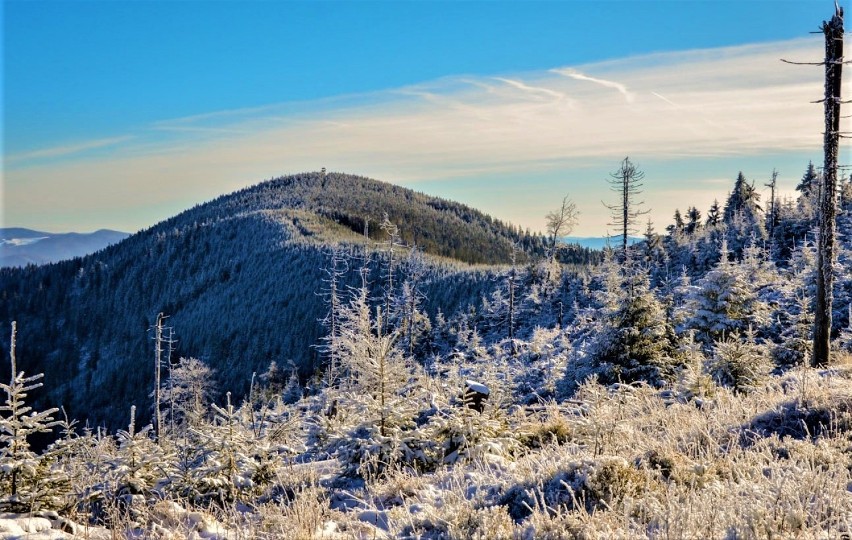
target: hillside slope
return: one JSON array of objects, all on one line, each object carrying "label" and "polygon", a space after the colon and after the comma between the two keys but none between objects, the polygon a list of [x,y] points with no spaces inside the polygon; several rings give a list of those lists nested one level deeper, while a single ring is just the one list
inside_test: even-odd
[{"label": "hillside slope", "polygon": [[[381,238],[378,223],[384,212],[400,227],[403,238],[434,254],[472,261],[503,262],[515,240],[533,252],[541,248],[541,238],[527,236],[463,205],[426,197],[402,188],[355,176],[313,173],[272,180],[198,206],[93,255],[42,267],[0,270],[0,320],[6,329],[11,320],[19,321],[18,356],[23,370],[46,373],[44,403],[64,405],[70,416],[116,426],[126,423],[126,407],[135,403],[141,412],[148,411],[153,378],[153,346],[150,329],[158,313],[165,313],[178,341],[174,356],[196,356],[215,368],[220,389],[244,395],[253,372],[262,373],[273,360],[280,366],[295,365],[305,377],[319,366],[315,345],[322,333],[323,302],[320,293],[331,246],[343,242],[354,255],[375,244],[362,235],[363,219],[370,219],[370,238]],[[435,313],[438,307],[448,313],[477,300],[494,285],[486,271],[462,268],[444,259],[432,259],[424,288],[427,312]],[[371,280],[377,288],[380,272],[376,254],[370,259]],[[354,285],[359,281],[356,267],[344,279]]]},{"label": "hillside slope", "polygon": [[373,240],[385,240],[380,225],[385,214],[399,229],[403,242],[410,245],[414,244],[427,253],[448,257],[470,263],[505,263],[509,261],[512,242],[518,242],[525,254],[539,254],[543,253],[543,239],[539,236],[525,234],[518,229],[462,204],[429,196],[398,186],[362,177],[337,173],[308,173],[274,179],[219,198],[193,210],[214,217],[261,209],[272,210],[285,208],[304,210],[331,220],[360,235],[366,234]]}]

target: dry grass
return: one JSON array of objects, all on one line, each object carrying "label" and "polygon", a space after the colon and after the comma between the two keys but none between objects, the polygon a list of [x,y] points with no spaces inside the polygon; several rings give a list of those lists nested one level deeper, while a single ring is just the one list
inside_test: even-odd
[{"label": "dry grass", "polygon": [[[500,459],[471,459],[423,475],[398,464],[385,474],[359,481],[334,477],[334,467],[318,468],[319,464],[278,463],[273,488],[253,504],[194,508],[186,501],[149,500],[131,508],[114,505],[103,509],[113,531],[125,531],[148,538],[192,538],[204,533],[211,538],[378,539],[382,538],[441,539],[504,539],[509,540],[611,538],[709,539],[845,538],[852,530],[852,382],[834,367],[825,371],[793,371],[745,394],[716,387],[710,399],[674,398],[650,387],[617,385],[607,388],[592,382],[584,383],[575,397],[582,403],[553,404],[507,415],[503,432],[493,433],[482,444],[513,438],[523,450]],[[341,496],[353,503],[340,505]]]}]

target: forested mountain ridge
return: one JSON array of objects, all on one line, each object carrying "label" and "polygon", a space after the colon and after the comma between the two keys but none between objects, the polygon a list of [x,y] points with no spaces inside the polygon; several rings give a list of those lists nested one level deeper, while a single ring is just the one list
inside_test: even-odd
[{"label": "forested mountain ridge", "polygon": [[[356,233],[378,241],[385,240],[380,225],[385,216],[398,227],[401,239],[406,245],[416,245],[424,252],[476,264],[509,263],[513,241],[520,247],[520,260],[543,255],[546,240],[539,234],[531,234],[460,203],[430,196],[402,187],[355,175],[314,172],[276,178],[216,199],[192,210],[208,217],[260,209],[272,210],[284,208],[304,210],[335,222]],[[595,257],[587,250],[573,247],[569,256],[573,262]]]},{"label": "forested mountain ridge", "polygon": [[[350,175],[310,173],[271,180],[197,206],[90,256],[44,266],[0,270],[0,321],[18,320],[21,366],[27,372],[45,372],[48,392],[41,396],[46,402],[63,404],[72,417],[117,425],[124,421],[126,408],[135,403],[143,415],[149,410],[147,397],[153,383],[153,349],[150,330],[160,312],[164,313],[177,341],[173,357],[196,356],[214,368],[222,391],[246,392],[252,372],[263,373],[272,361],[285,368],[292,365],[305,377],[319,366],[315,347],[322,333],[323,299],[320,295],[332,245],[343,243],[352,259],[362,259],[385,234],[379,226],[384,214],[399,227],[403,243],[414,243],[428,253],[471,260],[505,262],[514,241],[532,256],[543,249],[541,237],[528,235],[463,205],[432,198],[380,182]],[[443,258],[430,258],[423,286],[426,299],[424,309],[434,315],[438,308],[451,312],[490,293],[494,280],[486,273]],[[378,256],[373,255],[364,264],[370,268],[370,280],[379,288]],[[357,268],[350,268],[342,285],[360,283]],[[364,218],[370,220],[369,240],[362,233]],[[591,251],[577,248],[579,256],[593,256]]]}]

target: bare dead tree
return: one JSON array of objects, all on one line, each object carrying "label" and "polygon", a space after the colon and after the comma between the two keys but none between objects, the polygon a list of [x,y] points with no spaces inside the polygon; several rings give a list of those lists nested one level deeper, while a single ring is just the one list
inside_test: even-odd
[{"label": "bare dead tree", "polygon": [[825,36],[825,91],[824,104],[825,118],[823,179],[820,197],[818,258],[817,263],[817,291],[816,296],[812,364],[816,366],[825,366],[830,360],[830,338],[832,322],[833,288],[833,264],[835,257],[836,192],[840,130],[841,87],[843,58],[843,39],[844,29],[842,8],[836,5],[835,14],[830,21],[823,22],[822,29]]},{"label": "bare dead tree", "polygon": [[414,335],[415,327],[417,323],[418,307],[425,296],[420,290],[421,281],[426,273],[426,264],[422,255],[415,244],[409,252],[406,268],[406,279],[403,284],[402,295],[404,303],[404,319],[406,347],[409,355],[413,355],[415,339]]},{"label": "bare dead tree", "polygon": [[518,246],[517,242],[513,242],[511,253],[511,269],[508,278],[507,286],[509,295],[508,318],[508,335],[511,346],[511,352],[512,356],[516,356],[517,352],[514,333],[515,325],[516,295],[517,273],[517,256]]},{"label": "bare dead tree", "polygon": [[639,231],[635,227],[639,216],[646,214],[651,210],[641,210],[637,208],[645,203],[636,199],[641,192],[642,182],[645,176],[644,172],[638,169],[626,156],[618,170],[609,174],[611,178],[607,179],[612,189],[621,196],[620,204],[610,205],[603,203],[612,213],[612,222],[608,224],[614,226],[621,230],[622,242],[622,254],[626,260],[629,233],[635,233]]},{"label": "bare dead tree", "polygon": [[770,242],[774,237],[774,230],[777,219],[776,190],[778,171],[773,168],[771,179],[769,183],[765,184],[765,186],[770,188],[769,220],[769,234]]},{"label": "bare dead tree", "polygon": [[380,229],[385,232],[387,239],[386,243],[385,276],[384,294],[385,304],[383,322],[384,320],[383,332],[387,334],[387,325],[392,321],[392,309],[396,303],[395,298],[395,285],[394,280],[396,269],[395,249],[402,245],[400,238],[398,227],[390,221],[386,212]]},{"label": "bare dead tree", "polygon": [[833,290],[833,265],[835,258],[835,242],[838,154],[839,147],[842,95],[841,89],[843,58],[843,37],[844,31],[843,10],[835,1],[835,13],[830,21],[823,21],[821,30],[825,38],[825,57],[823,62],[793,62],[782,59],[786,63],[801,65],[822,65],[825,70],[825,89],[824,98],[816,103],[822,102],[824,106],[825,127],[824,136],[824,162],[818,200],[818,221],[819,231],[817,261],[817,286],[815,302],[813,344],[811,364],[816,367],[828,365],[830,357],[830,338],[832,322]]},{"label": "bare dead tree", "polygon": [[177,341],[174,337],[174,333],[173,328],[167,327],[165,330],[165,341],[167,348],[166,362],[168,366],[168,382],[169,404],[169,419],[170,433],[176,433],[175,428],[174,409],[175,411],[174,394],[174,389],[173,370],[174,366],[171,359],[173,355]]},{"label": "bare dead tree", "polygon": [[338,348],[338,342],[340,334],[340,319],[343,306],[341,296],[341,289],[343,280],[349,269],[348,261],[341,247],[337,246],[332,249],[329,263],[327,267],[323,269],[326,275],[323,279],[324,289],[321,293],[329,309],[326,315],[320,322],[327,329],[328,333],[321,341],[325,342],[319,347],[321,353],[326,354],[328,359],[327,378],[326,383],[331,386],[335,386],[340,375],[340,371]]},{"label": "bare dead tree", "polygon": [[12,321],[11,326],[10,358],[12,374],[13,382],[17,372],[16,357],[16,343],[17,325],[16,321]]},{"label": "bare dead tree", "polygon": [[154,400],[154,415],[155,431],[158,444],[162,445],[162,416],[161,405],[162,401],[161,390],[161,378],[164,348],[164,345],[168,347],[170,356],[173,343],[171,328],[165,327],[163,323],[167,317],[161,312],[158,313],[154,329],[155,334],[154,338],[155,342],[155,358],[154,373],[155,377]]},{"label": "bare dead tree", "polygon": [[546,231],[551,243],[551,260],[555,258],[557,242],[559,237],[569,235],[577,224],[579,213],[574,202],[566,195],[563,199],[560,207],[558,210],[547,213],[545,217],[546,221]]}]

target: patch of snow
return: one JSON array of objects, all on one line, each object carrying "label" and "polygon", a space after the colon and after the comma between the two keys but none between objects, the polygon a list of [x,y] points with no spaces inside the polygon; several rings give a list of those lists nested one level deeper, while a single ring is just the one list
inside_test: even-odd
[{"label": "patch of snow", "polygon": [[368,506],[365,501],[345,490],[342,490],[333,494],[330,499],[330,508],[344,512],[359,509],[366,509]]},{"label": "patch of snow", "polygon": [[376,510],[361,511],[357,516],[359,520],[374,526],[385,531],[389,531],[389,521],[387,513],[388,512]]},{"label": "patch of snow", "polygon": [[24,530],[21,527],[14,519],[0,519],[0,538],[12,538],[16,535],[21,535],[25,534]]},{"label": "patch of snow", "polygon": [[23,517],[16,520],[24,532],[29,533],[36,533],[52,529],[52,524],[49,519],[40,517]]},{"label": "patch of snow", "polygon": [[490,395],[490,389],[485,385],[479,382],[472,380],[466,380],[465,383],[469,389],[484,395]]}]

